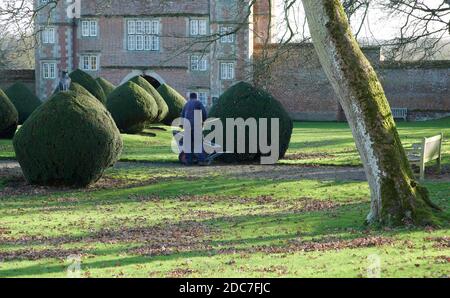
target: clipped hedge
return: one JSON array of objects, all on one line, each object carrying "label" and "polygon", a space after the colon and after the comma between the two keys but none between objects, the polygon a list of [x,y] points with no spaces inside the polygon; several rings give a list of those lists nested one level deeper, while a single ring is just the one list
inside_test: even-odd
[{"label": "clipped hedge", "polygon": [[169,109],[168,113],[163,122],[163,123],[170,126],[175,119],[179,118],[183,108],[186,103],[186,99],[181,95],[173,88],[166,84],[162,84],[157,90],[165,101]]},{"label": "clipped hedge", "polygon": [[96,79],[97,83],[101,86],[105,94],[106,98],[113,92],[116,87],[116,86],[107,80],[101,77],[100,77]]},{"label": "clipped hedge", "polygon": [[42,103],[37,96],[36,96],[29,90],[25,84],[19,82],[14,84],[4,91],[15,107],[18,113],[19,117],[19,124],[23,124],[34,111],[35,109],[39,107]]},{"label": "clipped hedge", "polygon": [[96,99],[97,98],[93,95],[87,90],[82,86],[79,84],[75,82],[71,82],[69,89],[70,90],[76,93]]},{"label": "clipped hedge", "polygon": [[0,88],[0,138],[11,139],[14,135],[17,129],[18,123],[18,113],[16,109],[13,104],[5,93]]},{"label": "clipped hedge", "polygon": [[106,103],[106,96],[102,88],[98,82],[91,76],[85,72],[81,70],[78,69],[74,71],[69,75],[70,77],[72,82],[80,84],[82,86],[98,99],[98,100],[104,104]]},{"label": "clipped hedge", "polygon": [[140,76],[136,76],[130,80],[138,85],[148,92],[154,99],[156,102],[158,106],[158,116],[155,120],[154,122],[157,123],[161,123],[166,117],[169,111],[169,110],[168,106],[163,98],[155,88],[144,78]]},{"label": "clipped hedge", "polygon": [[130,81],[116,88],[113,93],[112,92],[108,98],[107,107],[111,113],[119,129],[123,132],[132,134],[137,133],[143,130],[145,123],[154,121],[158,115],[158,107],[152,96],[142,88],[133,82]]},{"label": "clipped hedge", "polygon": [[[270,119],[275,118],[279,118],[279,148],[280,158],[283,158],[289,146],[293,128],[293,123],[289,116],[279,101],[273,98],[272,95],[261,89],[254,87],[248,83],[240,82],[227,90],[212,107],[210,111],[210,117],[221,119],[224,126],[224,136],[227,136],[227,131],[225,123],[227,118],[237,119],[240,118],[246,120],[250,118],[255,118],[258,125],[258,136],[259,134],[259,119],[264,118],[268,118],[268,125],[267,134],[269,139],[267,144],[271,144],[271,138]],[[247,130],[245,141],[247,153],[240,153],[226,154],[223,157],[224,161],[229,162],[240,162],[255,161],[260,159],[261,153],[258,144],[258,153],[255,154],[248,152],[249,137]],[[237,152],[237,135],[235,132],[235,147],[233,152]]]},{"label": "clipped hedge", "polygon": [[13,143],[17,158],[28,182],[32,184],[43,185],[86,186],[100,179],[105,169],[113,165],[117,160],[122,150],[123,144],[120,134],[110,114],[98,100],[72,91],[58,93],[52,97],[37,110],[21,128],[14,138]]}]

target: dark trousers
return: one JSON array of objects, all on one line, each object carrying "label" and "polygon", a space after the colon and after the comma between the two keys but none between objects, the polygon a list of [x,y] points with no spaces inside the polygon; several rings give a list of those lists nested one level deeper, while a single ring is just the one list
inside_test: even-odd
[{"label": "dark trousers", "polygon": [[187,132],[187,134],[190,138],[191,142],[190,154],[186,152],[186,160],[188,165],[192,165],[194,162],[194,158],[196,158],[198,162],[204,162],[206,159],[206,153],[204,152],[203,141],[203,137],[200,141],[202,146],[202,152],[200,153],[194,153],[195,151],[195,141],[194,134],[195,136],[194,130],[189,131],[191,132]]}]

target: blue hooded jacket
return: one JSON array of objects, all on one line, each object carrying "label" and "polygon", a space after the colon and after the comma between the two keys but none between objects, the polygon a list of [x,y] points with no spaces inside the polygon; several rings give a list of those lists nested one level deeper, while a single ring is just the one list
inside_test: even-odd
[{"label": "blue hooded jacket", "polygon": [[196,110],[200,110],[202,113],[202,125],[206,120],[208,118],[206,109],[202,103],[198,100],[194,99],[190,99],[186,104],[183,109],[181,115],[181,117],[187,119],[190,123],[192,128],[193,126],[194,128],[194,114]]}]

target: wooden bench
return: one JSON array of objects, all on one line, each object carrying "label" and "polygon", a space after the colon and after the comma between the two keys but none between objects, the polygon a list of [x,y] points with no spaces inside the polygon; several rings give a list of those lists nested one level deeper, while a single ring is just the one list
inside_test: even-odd
[{"label": "wooden bench", "polygon": [[407,122],[408,110],[407,108],[392,108],[392,114],[395,120],[396,119],[402,119]]},{"label": "wooden bench", "polygon": [[442,152],[442,146],[444,137],[442,133],[441,134],[430,138],[424,138],[421,144],[413,144],[413,153],[408,156],[410,163],[414,165],[418,165],[420,168],[420,180],[425,180],[425,169],[426,163],[436,160],[437,161],[439,172],[441,168]]}]

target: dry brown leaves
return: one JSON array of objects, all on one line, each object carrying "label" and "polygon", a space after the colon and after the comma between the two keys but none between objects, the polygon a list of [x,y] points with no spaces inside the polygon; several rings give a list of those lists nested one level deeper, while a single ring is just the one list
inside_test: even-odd
[{"label": "dry brown leaves", "polygon": [[[77,191],[82,192],[91,192],[100,190],[121,189],[132,188],[156,184],[176,179],[172,177],[164,178],[157,177],[144,180],[140,180],[116,178],[105,176],[95,183],[85,188],[75,188],[56,186],[38,186],[29,184],[22,175],[18,176],[5,176],[6,180],[6,186],[2,189],[0,189],[0,197],[17,196],[21,196],[46,195],[61,192]],[[187,180],[192,179],[187,176]]]},{"label": "dry brown leaves", "polygon": [[173,278],[181,278],[186,277],[192,274],[197,273],[199,272],[196,270],[184,268],[177,268],[168,273],[168,277]]},{"label": "dry brown leaves", "polygon": [[257,269],[254,271],[265,273],[274,273],[280,276],[281,276],[285,275],[289,273],[288,267],[279,265],[277,266],[272,265],[272,266]]},{"label": "dry brown leaves", "polygon": [[[251,253],[255,253],[257,252],[273,254],[303,252],[324,251],[361,248],[370,247],[375,247],[393,244],[394,240],[389,238],[372,236],[374,237],[369,237],[357,238],[352,240],[330,239],[315,241],[299,242],[301,241],[292,241],[284,246],[270,246],[266,245],[258,246],[254,246],[249,249],[245,249],[245,252]],[[220,253],[231,254],[242,252],[243,251],[233,248],[228,248],[226,249],[220,250]]]},{"label": "dry brown leaves", "polygon": [[[119,239],[123,241],[128,239],[134,242],[144,243],[144,245],[130,250],[130,253],[149,256],[160,255],[166,255],[184,252],[204,250],[211,250],[212,248],[209,243],[210,241],[208,240],[211,235],[212,231],[203,224],[192,222],[190,223],[185,223],[181,226],[173,225],[169,227],[165,226],[163,229],[156,229],[134,232],[131,238],[127,238],[124,234],[125,238],[114,235],[113,239],[116,241]],[[105,239],[101,239],[100,241],[105,241]]]},{"label": "dry brown leaves", "polygon": [[450,263],[450,256],[437,256],[436,258],[435,256],[436,263],[444,264],[449,263]]},{"label": "dry brown leaves", "polygon": [[435,248],[441,249],[450,248],[450,237],[446,236],[443,237],[429,237],[425,238],[426,241],[435,243],[433,245],[434,249]]},{"label": "dry brown leaves", "polygon": [[131,182],[127,180],[121,179],[117,179],[109,177],[104,177],[94,184],[86,188],[80,189],[66,187],[54,186],[41,186],[31,185],[27,182],[23,176],[9,176],[6,181],[6,186],[0,190],[0,197],[17,196],[32,196],[53,194],[58,192],[79,191],[87,192],[105,189],[120,188],[127,187]]},{"label": "dry brown leaves", "polygon": [[[148,227],[140,227],[116,229],[104,229],[85,237],[44,237],[40,236],[14,237],[0,237],[0,245],[48,245],[55,246],[63,244],[76,243],[81,245],[85,244],[94,243],[116,244],[119,243],[137,243],[145,245],[138,248],[131,249],[129,252],[142,255],[164,255],[195,250],[208,250],[210,247],[205,239],[213,232],[204,225],[194,222],[185,222],[179,225],[171,224],[164,224]],[[6,252],[0,253],[0,259],[28,259],[33,260],[43,258],[59,258],[74,254],[86,253],[86,249],[70,250],[58,249],[33,250],[35,249],[18,250],[13,252]]]},{"label": "dry brown leaves", "polygon": [[73,249],[69,250],[63,249],[57,248],[59,249],[45,249],[41,250],[31,249],[25,249],[10,251],[4,252],[6,251],[0,251],[0,260],[6,261],[15,260],[35,260],[51,258],[56,259],[65,259],[73,255],[82,255],[82,249]]},{"label": "dry brown leaves", "polygon": [[292,154],[286,154],[286,156],[282,159],[287,160],[299,160],[318,159],[331,159],[336,157],[336,156],[331,154],[325,153],[296,153]]}]

